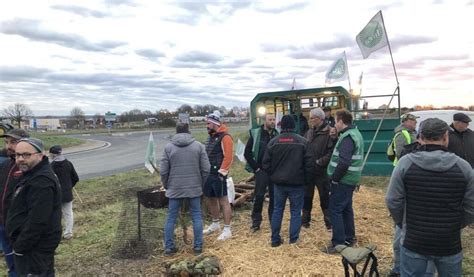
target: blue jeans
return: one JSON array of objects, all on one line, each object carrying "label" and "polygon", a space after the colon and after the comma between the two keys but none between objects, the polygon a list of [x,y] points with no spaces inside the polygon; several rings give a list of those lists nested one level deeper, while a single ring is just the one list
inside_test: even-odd
[{"label": "blue jeans", "polygon": [[203,227],[201,210],[200,197],[196,197],[194,198],[170,198],[169,201],[168,212],[165,225],[165,232],[164,236],[165,244],[165,250],[170,250],[175,248],[174,235],[175,226],[177,218],[179,214],[181,205],[183,200],[187,199],[189,202],[189,206],[192,220],[193,224],[194,242],[194,249],[202,249],[203,241]]},{"label": "blue jeans", "polygon": [[345,244],[346,241],[351,242],[355,240],[355,231],[354,214],[352,204],[353,193],[355,186],[339,184],[331,184],[329,206],[332,228],[332,245],[335,246],[341,244]]},{"label": "blue jeans", "polygon": [[289,233],[290,238],[289,243],[295,243],[298,239],[301,226],[301,212],[303,207],[305,186],[288,186],[274,185],[274,207],[272,216],[271,227],[272,234],[271,237],[271,243],[277,243],[281,242],[281,238],[280,233],[284,210],[287,198],[289,198],[290,204],[290,215],[291,213]]},{"label": "blue jeans", "polygon": [[3,250],[5,257],[6,264],[8,269],[8,276],[11,277],[16,277],[17,275],[15,268],[13,259],[13,255],[8,255],[6,254],[12,253],[12,248],[9,242],[6,237],[5,230],[5,226],[2,224],[0,224],[0,244],[2,244]]},{"label": "blue jeans", "polygon": [[428,273],[430,265],[433,261],[438,272],[439,276],[447,277],[454,276],[461,276],[462,272],[462,263],[463,255],[462,251],[454,255],[448,256],[431,256],[421,255],[409,250],[402,246],[400,252],[401,266],[400,265],[401,272],[401,276],[434,276],[434,273]]}]

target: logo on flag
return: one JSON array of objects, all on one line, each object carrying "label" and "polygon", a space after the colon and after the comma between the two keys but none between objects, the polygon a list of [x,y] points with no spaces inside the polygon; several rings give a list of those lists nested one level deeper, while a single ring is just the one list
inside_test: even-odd
[{"label": "logo on flag", "polygon": [[153,174],[155,172],[156,164],[156,148],[153,136],[151,131],[150,133],[149,139],[148,143],[147,150],[145,158],[145,166],[148,170],[149,172]]},{"label": "logo on flag", "polygon": [[360,33],[356,36],[356,40],[364,58],[368,58],[371,53],[376,51],[386,46],[388,43],[382,17],[382,13],[380,10],[369,22]]},{"label": "logo on flag", "polygon": [[337,81],[343,80],[343,79],[347,78],[348,74],[346,73],[348,72],[347,67],[347,62],[345,52],[343,52],[333,63],[329,69],[326,74],[326,83],[331,83]]}]

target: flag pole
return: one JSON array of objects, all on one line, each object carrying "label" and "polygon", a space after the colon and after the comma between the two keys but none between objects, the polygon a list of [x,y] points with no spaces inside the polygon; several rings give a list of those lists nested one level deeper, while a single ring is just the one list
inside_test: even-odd
[{"label": "flag pole", "polygon": [[385,25],[382,11],[380,11],[381,18],[385,35],[387,40],[387,43],[391,59],[394,72],[396,78],[397,86],[396,90],[394,92],[394,96],[396,91],[397,92],[398,98],[398,115],[400,118],[401,114],[400,109],[401,104],[400,95],[400,89],[398,77],[391,49],[391,45],[387,34],[386,25]]},{"label": "flag pole", "polygon": [[348,79],[349,89],[349,91],[352,91],[351,82],[350,83],[350,78],[348,63],[346,53],[344,50],[344,58],[346,62],[346,67]]}]

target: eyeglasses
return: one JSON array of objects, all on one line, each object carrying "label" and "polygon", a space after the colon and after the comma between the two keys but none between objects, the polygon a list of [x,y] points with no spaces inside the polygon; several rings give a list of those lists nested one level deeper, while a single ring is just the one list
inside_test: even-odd
[{"label": "eyeglasses", "polygon": [[17,159],[21,157],[24,159],[27,159],[31,157],[32,155],[37,154],[40,152],[31,153],[27,152],[23,153],[15,153],[16,160]]}]

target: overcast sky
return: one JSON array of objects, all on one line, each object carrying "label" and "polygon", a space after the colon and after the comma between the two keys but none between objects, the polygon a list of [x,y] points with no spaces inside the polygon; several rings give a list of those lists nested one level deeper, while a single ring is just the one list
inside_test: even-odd
[{"label": "overcast sky", "polygon": [[[366,95],[393,93],[396,83],[388,48],[384,48],[363,59],[355,40],[356,36],[378,11],[382,10],[400,84],[402,106],[427,105],[474,105],[473,37],[474,12],[472,0],[342,1],[190,1],[88,0],[74,1],[44,1],[16,0],[1,2],[0,10],[0,110],[18,102],[27,104],[36,115],[66,115],[77,105],[87,114],[103,113],[109,111],[120,113],[135,108],[154,111],[164,108],[173,110],[182,104],[210,104],[231,106],[248,106],[251,99],[259,92],[286,90],[290,88],[295,77],[297,89],[324,86],[326,70],[338,55],[346,51],[351,82],[355,88],[360,74],[364,71],[362,93]],[[348,88],[348,81],[334,83]],[[379,104],[370,99],[369,106]]]}]

